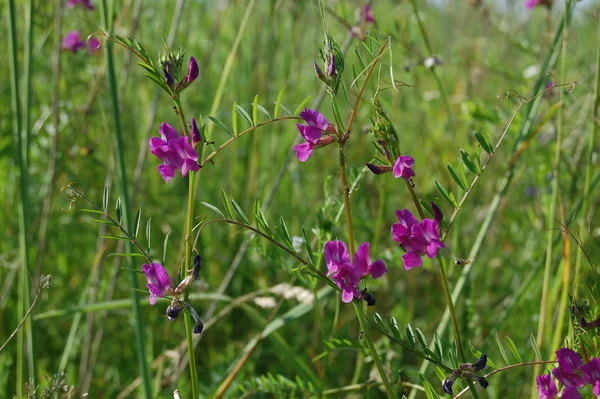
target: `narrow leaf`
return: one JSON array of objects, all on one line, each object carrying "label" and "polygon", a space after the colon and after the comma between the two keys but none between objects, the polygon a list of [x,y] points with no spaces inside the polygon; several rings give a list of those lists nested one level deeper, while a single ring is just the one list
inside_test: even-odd
[{"label": "narrow leaf", "polygon": [[229,219],[234,219],[233,212],[230,202],[230,201],[227,195],[224,190],[221,190],[221,197],[224,208]]},{"label": "narrow leaf", "polygon": [[290,110],[282,104],[280,104],[280,106],[281,110],[282,110],[289,116],[294,116]]},{"label": "narrow leaf", "polygon": [[91,209],[81,209],[78,211],[88,213],[92,213],[96,214],[105,215],[105,212],[99,210]]},{"label": "narrow leaf", "polygon": [[217,213],[221,218],[225,219],[225,217],[221,210],[217,207],[209,203],[205,202],[200,202],[201,204]]},{"label": "narrow leaf", "polygon": [[236,105],[236,110],[243,118],[247,120],[250,125],[251,126],[255,126],[251,118],[245,109],[238,105]]},{"label": "narrow leaf", "polygon": [[258,93],[254,98],[252,106],[252,112],[253,112],[252,116],[253,126],[256,126],[258,123]]},{"label": "narrow leaf", "polygon": [[497,333],[495,335],[495,339],[500,352],[502,358],[506,365],[509,365],[510,363],[508,358],[504,347]]},{"label": "narrow leaf", "polygon": [[238,114],[236,110],[237,110],[237,103],[234,101],[232,109],[232,119],[233,135],[234,137],[238,137],[238,122],[237,118]]},{"label": "narrow leaf", "polygon": [[109,196],[109,187],[107,186],[105,186],[103,194],[103,202],[102,200],[103,206],[102,208],[106,214],[108,212]]},{"label": "narrow leaf", "polygon": [[396,318],[393,317],[389,319],[388,324],[392,333],[397,340],[401,340],[401,334],[399,329],[399,325],[396,319]]},{"label": "narrow leaf", "polygon": [[447,201],[454,207],[458,207],[458,204],[452,193],[447,191],[441,184],[439,181],[435,181],[435,184],[436,188],[442,197]]},{"label": "narrow leaf", "polygon": [[241,208],[237,203],[235,200],[231,199],[231,201],[230,201],[235,212],[246,225],[250,225],[249,219],[247,217]]},{"label": "narrow leaf", "polygon": [[270,114],[269,113],[264,107],[259,104],[257,104],[257,109],[266,116],[269,120],[272,119]]},{"label": "narrow leaf", "polygon": [[117,240],[130,241],[130,238],[125,236],[118,236],[104,235],[100,237],[104,239],[112,239]]},{"label": "narrow leaf", "polygon": [[111,253],[107,256],[110,257],[114,256],[123,257],[144,257],[144,255],[137,253]]},{"label": "narrow leaf", "polygon": [[462,160],[465,165],[471,172],[475,174],[479,174],[478,170],[474,162],[469,154],[463,149],[461,149],[461,154]]},{"label": "narrow leaf", "polygon": [[450,163],[447,163],[447,168],[451,176],[454,180],[464,191],[468,191],[468,187],[466,183],[462,180],[460,176],[452,166]]},{"label": "narrow leaf", "polygon": [[208,116],[208,120],[209,119],[216,125],[228,134],[234,137],[235,137],[232,131],[220,120],[212,116]]},{"label": "narrow leaf", "polygon": [[377,313],[375,313],[373,317],[374,317],[374,320],[377,325],[381,330],[385,330],[384,323],[382,317]]},{"label": "narrow leaf", "polygon": [[304,228],[302,230],[303,242],[309,258],[310,263],[313,265],[315,264],[312,248],[309,242],[308,237]]},{"label": "narrow leaf", "polygon": [[415,349],[415,342],[416,344],[414,333],[410,324],[407,324],[405,329],[406,331],[406,336],[411,348]]},{"label": "narrow leaf", "polygon": [[118,223],[121,224],[122,224],[122,208],[121,199],[119,198],[118,197],[115,206],[116,214]]},{"label": "narrow leaf", "polygon": [[137,239],[139,231],[139,228],[141,220],[141,208],[139,208],[136,214],[134,221],[133,238]]},{"label": "narrow leaf", "polygon": [[531,345],[533,349],[537,360],[542,360],[542,357],[540,351],[533,333],[530,335],[530,339]]},{"label": "narrow leaf", "polygon": [[309,96],[305,98],[295,110],[293,114],[295,116],[299,115],[300,112],[304,109],[306,104],[308,103],[312,96],[313,95],[309,95]]},{"label": "narrow leaf", "polygon": [[167,251],[169,238],[170,238],[171,232],[169,231],[166,235],[164,240],[163,243],[162,265],[166,264]]},{"label": "narrow leaf", "polygon": [[147,253],[150,253],[151,249],[151,219],[150,217],[147,221],[146,226],[146,249]]},{"label": "narrow leaf", "polygon": [[285,87],[283,87],[279,92],[276,99],[274,107],[274,118],[278,118],[279,114],[279,112],[283,96],[285,89]]},{"label": "narrow leaf", "polygon": [[484,133],[479,132],[475,132],[474,134],[477,140],[481,146],[487,154],[492,154],[493,152],[493,148],[488,136]]},{"label": "narrow leaf", "polygon": [[523,362],[523,361],[520,355],[516,346],[510,337],[506,336],[505,339],[510,350],[515,357],[519,363]]}]

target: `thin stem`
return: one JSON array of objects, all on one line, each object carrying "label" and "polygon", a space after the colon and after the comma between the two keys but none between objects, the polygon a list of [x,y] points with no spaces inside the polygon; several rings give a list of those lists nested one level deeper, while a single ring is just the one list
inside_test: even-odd
[{"label": "thin stem", "polygon": [[442,256],[438,252],[437,258],[436,258],[439,266],[440,276],[445,297],[453,327],[458,348],[461,360],[466,363],[466,359],[461,341],[457,318],[455,312],[452,296],[450,292],[448,284],[446,275],[445,266]]},{"label": "thin stem", "polygon": [[355,312],[358,318],[361,329],[364,335],[363,337],[367,344],[369,351],[378,371],[386,390],[388,397],[394,399],[395,395],[392,387],[388,379],[374,344],[365,315],[363,313],[359,301],[353,301],[352,303],[354,307]]},{"label": "thin stem", "polygon": [[[131,211],[126,168],[124,139],[120,121],[120,114],[114,61],[112,49],[113,45],[113,41],[108,41],[105,45],[107,61],[107,68],[111,97],[111,103],[114,122],[114,133],[117,161],[119,186],[120,186],[123,208],[123,223],[127,228],[127,230],[131,230],[130,219]],[[138,365],[143,382],[143,388],[145,397],[149,399],[153,397],[152,390],[152,382],[149,369],[146,360],[145,329],[140,308],[137,275],[133,262],[131,257],[127,257],[127,264],[129,269],[132,303],[132,310],[135,326],[136,350]],[[112,6],[110,10],[106,0],[100,1],[102,22],[108,32],[112,32],[112,22],[108,17],[114,15]],[[114,2],[110,3],[114,8]]]},{"label": "thin stem", "polygon": [[355,246],[353,229],[352,224],[352,219],[350,203],[350,188],[347,181],[346,168],[346,159],[344,153],[344,145],[340,144],[338,148],[340,168],[339,174],[342,185],[344,208],[348,233],[349,248],[350,256],[354,254],[355,250]]},{"label": "thin stem", "polygon": [[[184,267],[178,273],[181,280],[185,276],[191,263],[192,251],[192,233],[194,214],[194,195],[195,173],[190,171],[188,179],[188,206],[186,218],[185,245]],[[193,336],[193,332],[194,322],[188,312],[184,312],[185,316],[184,318],[185,322],[186,338],[188,350],[189,364],[192,393],[192,398],[199,399],[199,390],[197,370],[194,347]],[[191,141],[189,130],[179,98],[174,99],[176,108],[185,136]],[[188,302],[189,296],[189,290],[186,289],[184,293],[184,300]]]}]

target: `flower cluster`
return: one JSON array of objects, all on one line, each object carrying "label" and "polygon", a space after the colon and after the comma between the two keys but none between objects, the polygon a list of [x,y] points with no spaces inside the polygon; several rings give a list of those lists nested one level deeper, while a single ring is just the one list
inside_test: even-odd
[{"label": "flower cluster", "polygon": [[[594,396],[600,396],[600,358],[592,358],[588,363],[583,364],[579,355],[571,349],[565,348],[561,348],[557,352],[558,367],[552,370],[552,374],[564,387],[561,392],[561,398],[566,399],[574,399],[583,398],[578,389],[591,384]],[[553,399],[558,397],[558,390],[550,373],[536,377],[536,382],[540,399]]]},{"label": "flower cluster", "polygon": [[440,239],[440,224],[442,220],[442,214],[440,209],[433,202],[432,204],[434,215],[434,219],[425,218],[420,223],[415,216],[407,209],[400,210],[396,212],[399,223],[393,224],[391,230],[393,239],[399,243],[406,252],[402,257],[406,271],[423,265],[422,256],[425,255],[429,258],[436,257],[440,248],[445,248],[445,244]]},{"label": "flower cluster", "polygon": [[100,48],[100,40],[94,36],[90,37],[87,43],[81,39],[81,33],[78,31],[70,31],[64,36],[62,44],[62,49],[70,51],[75,53],[79,50],[88,47],[89,51],[92,53],[96,51]]},{"label": "flower cluster", "polygon": [[329,135],[322,136],[325,133],[330,133],[335,131],[333,125],[326,119],[324,115],[315,110],[309,109],[305,109],[300,114],[300,116],[308,125],[297,124],[297,128],[305,141],[304,143],[296,145],[293,148],[296,152],[297,157],[299,161],[304,162],[311,157],[314,149],[328,145],[334,142],[334,137]]},{"label": "flower cluster", "polygon": [[370,242],[365,242],[359,246],[352,262],[346,246],[342,241],[337,240],[327,242],[324,247],[324,256],[328,271],[327,275],[332,277],[337,286],[343,290],[342,301],[346,303],[350,302],[355,298],[360,298],[360,293],[358,289],[358,285],[361,279],[371,275],[375,280],[387,272],[385,264],[383,260],[377,260],[371,264],[370,255]]},{"label": "flower cluster", "polygon": [[461,363],[458,368],[452,371],[442,382],[442,388],[447,394],[453,395],[453,389],[452,389],[454,382],[458,379],[462,379],[475,380],[485,389],[489,386],[489,382],[483,377],[476,374],[476,372],[483,370],[487,365],[487,355],[483,353],[477,361],[470,363]]},{"label": "flower cluster", "polygon": [[167,183],[175,176],[177,170],[181,170],[181,174],[184,178],[189,171],[199,171],[198,158],[198,153],[190,143],[187,136],[180,136],[176,129],[167,123],[162,123],[159,129],[160,137],[152,137],[149,141],[150,148],[152,153],[164,162],[158,166],[158,171]]}]

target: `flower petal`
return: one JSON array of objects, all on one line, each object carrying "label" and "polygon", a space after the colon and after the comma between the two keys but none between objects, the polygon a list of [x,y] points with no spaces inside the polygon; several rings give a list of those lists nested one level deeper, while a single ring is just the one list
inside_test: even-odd
[{"label": "flower petal", "polygon": [[423,262],[421,258],[418,254],[410,252],[406,252],[402,257],[404,263],[405,269],[407,271],[413,268],[422,266]]}]

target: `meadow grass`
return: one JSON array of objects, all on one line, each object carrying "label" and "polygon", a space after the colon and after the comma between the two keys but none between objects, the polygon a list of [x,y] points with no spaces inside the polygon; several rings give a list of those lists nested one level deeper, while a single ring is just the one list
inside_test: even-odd
[{"label": "meadow grass", "polygon": [[[2,82],[0,157],[4,211],[0,215],[6,238],[0,243],[0,397],[64,397],[88,392],[90,397],[172,397],[176,388],[183,397],[443,397],[442,381],[460,366],[487,354],[487,389],[468,379],[455,381],[454,394],[484,398],[539,397],[534,378],[553,369],[557,349],[569,346],[588,360],[598,356],[598,334],[591,324],[598,317],[597,224],[598,172],[596,146],[600,77],[598,2],[568,2],[527,10],[522,1],[431,2],[372,1],[375,24],[363,24],[366,35],[351,35],[348,24],[356,26],[362,2],[97,0],[93,11],[63,2],[5,1],[1,59],[9,66]],[[375,306],[342,303],[339,290],[326,275],[323,245],[336,238],[347,243],[352,254],[360,242],[370,241],[371,259],[384,259],[388,272],[378,280],[365,280],[377,301]],[[420,219],[428,216],[432,200],[443,209],[445,249],[418,269],[404,270],[401,249],[389,234],[396,210],[408,208]],[[179,175],[166,184],[156,169],[160,162],[149,152],[148,141],[165,121],[185,133],[192,118],[206,124],[198,151],[205,164],[186,181]],[[184,92],[171,98],[144,75],[137,56],[115,41],[114,35],[138,40],[156,63],[165,45],[186,50],[183,77],[191,55],[198,60],[200,75]],[[199,280],[181,295],[198,313],[205,327],[201,335],[191,334],[195,321],[190,311],[171,323],[164,316],[168,300],[149,306],[141,263],[161,262],[169,272],[175,286],[189,273],[196,250],[203,257]],[[379,156],[370,128],[375,116],[374,95],[397,133],[399,152],[415,158],[413,183],[372,173],[364,166]],[[300,141],[297,114],[305,107],[320,110],[341,132],[352,132],[346,142],[317,149],[307,162],[299,162],[291,148]],[[346,55],[342,83],[334,102],[312,67],[319,64],[326,29]],[[74,30],[103,39],[100,51],[60,49],[64,35]],[[492,152],[484,149],[474,132],[489,136]],[[105,213],[124,229],[96,223]],[[423,64],[435,54],[442,63],[430,69]],[[93,206],[85,198],[97,205],[99,214],[80,211]],[[55,389],[63,385],[73,388],[62,396]],[[144,257],[114,255],[140,251]],[[49,288],[40,276],[52,275]]]}]

